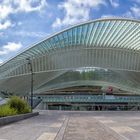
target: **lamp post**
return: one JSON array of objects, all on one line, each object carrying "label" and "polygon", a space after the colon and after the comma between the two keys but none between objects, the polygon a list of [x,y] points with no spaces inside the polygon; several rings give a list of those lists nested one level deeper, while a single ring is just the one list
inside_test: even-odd
[{"label": "lamp post", "polygon": [[28,64],[30,68],[31,76],[31,113],[33,109],[33,70],[31,60],[30,58],[25,59],[28,61]]}]

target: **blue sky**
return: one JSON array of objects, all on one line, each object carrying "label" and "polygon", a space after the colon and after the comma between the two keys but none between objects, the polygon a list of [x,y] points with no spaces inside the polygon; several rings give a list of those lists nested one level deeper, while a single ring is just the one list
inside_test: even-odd
[{"label": "blue sky", "polygon": [[85,21],[99,18],[114,17],[125,17],[139,19],[140,17],[140,0],[0,0],[0,63],[2,63],[10,58],[14,56],[19,52],[25,49],[35,43],[43,39],[52,34],[77,23]]}]

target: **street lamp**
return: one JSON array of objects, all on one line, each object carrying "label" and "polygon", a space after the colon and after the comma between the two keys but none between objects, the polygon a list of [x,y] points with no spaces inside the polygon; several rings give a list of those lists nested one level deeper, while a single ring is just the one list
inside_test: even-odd
[{"label": "street lamp", "polygon": [[28,64],[30,68],[31,76],[31,113],[33,109],[33,70],[31,60],[30,58],[25,59],[28,61]]}]

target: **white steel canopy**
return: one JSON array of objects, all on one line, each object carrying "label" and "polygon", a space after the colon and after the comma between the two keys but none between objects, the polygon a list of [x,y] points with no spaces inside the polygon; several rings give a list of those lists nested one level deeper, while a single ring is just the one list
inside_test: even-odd
[{"label": "white steel canopy", "polygon": [[[0,66],[0,90],[5,91],[12,92],[20,94],[26,94],[30,92],[30,70],[28,66],[27,58],[30,58],[33,66],[34,78],[34,89],[35,93],[47,91],[54,88],[59,89],[59,88],[68,87],[72,85],[110,85],[129,91],[136,93],[140,93],[140,52],[140,21],[136,20],[120,18],[114,18],[110,19],[100,19],[83,23],[72,27],[55,34],[40,42],[34,45],[30,48],[11,59]],[[87,68],[89,67],[96,67],[104,69],[108,69],[105,75],[112,73],[112,77],[108,78],[90,79],[75,79],[74,77],[70,80],[63,77],[69,72],[67,71],[74,71],[80,68]],[[59,78],[57,77],[65,79],[63,82],[55,80]],[[100,73],[101,70],[98,69]]]}]

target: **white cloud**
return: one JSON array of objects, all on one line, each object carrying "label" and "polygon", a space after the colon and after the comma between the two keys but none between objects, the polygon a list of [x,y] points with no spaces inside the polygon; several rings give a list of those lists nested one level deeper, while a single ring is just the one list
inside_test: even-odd
[{"label": "white cloud", "polygon": [[62,22],[60,18],[56,18],[55,22],[51,25],[53,26],[51,27],[56,28],[60,26],[61,26]]},{"label": "white cloud", "polygon": [[[140,18],[140,13],[139,15],[140,11],[140,7],[139,4],[134,4],[134,5],[130,7],[130,8],[127,12],[122,15],[129,18]],[[138,3],[138,0],[137,1]],[[140,0],[139,1],[140,3]]]},{"label": "white cloud", "polygon": [[8,50],[9,51],[15,51],[21,48],[22,47],[21,43],[8,42],[8,44],[4,46],[3,47],[3,48]]},{"label": "white cloud", "polygon": [[115,8],[119,6],[119,0],[110,0],[110,4]]},{"label": "white cloud", "polygon": [[101,18],[109,18],[116,17],[116,16],[109,14],[111,15],[102,15]]},{"label": "white cloud", "polygon": [[[2,0],[4,1],[0,1],[0,30],[1,28],[4,29],[8,29],[5,27],[9,27],[9,21],[7,21],[10,15],[15,14],[19,12],[34,12],[36,11],[41,12],[44,8],[45,6],[46,8],[47,4],[46,0]],[[2,22],[5,22],[3,25]]]},{"label": "white cloud", "polygon": [[27,12],[40,11],[41,10],[47,5],[46,0],[35,0],[37,1],[33,0],[13,0],[13,4],[16,5],[15,13],[16,12],[20,11]]},{"label": "white cloud", "polygon": [[57,18],[56,19],[52,26],[53,28],[69,25],[74,24],[79,22],[88,20],[90,17],[90,12],[91,8],[95,8],[97,9],[100,5],[104,5],[106,4],[104,0],[70,0],[63,2],[60,4],[58,6],[59,9],[63,9],[65,13],[65,15],[63,19]]},{"label": "white cloud", "polygon": [[0,11],[1,13],[0,18],[5,18],[9,16],[10,14],[18,12],[26,12],[41,11],[45,6],[46,8],[47,4],[46,0],[4,0],[3,2],[2,0],[0,7]]},{"label": "white cloud", "polygon": [[15,35],[23,37],[46,37],[48,34],[45,32],[36,32],[22,31],[15,31],[14,34]]},{"label": "white cloud", "polygon": [[123,17],[130,18],[134,18],[134,16],[132,12],[130,11],[128,11],[122,15]]},{"label": "white cloud", "polygon": [[0,51],[0,55],[5,55],[11,52],[14,52],[18,50],[22,47],[22,45],[19,41],[18,43],[12,42],[8,42],[6,45],[2,46],[1,50]]},{"label": "white cloud", "polygon": [[13,12],[13,7],[12,9],[11,5],[7,4],[3,2],[2,4],[1,2],[0,9],[0,19],[3,20],[1,19],[6,19],[9,15],[10,14]]},{"label": "white cloud", "polygon": [[130,9],[132,13],[134,16],[134,17],[138,18],[136,17],[140,17],[140,6],[136,5],[132,6],[134,7],[130,7],[132,8]]},{"label": "white cloud", "polygon": [[12,24],[8,19],[6,22],[2,23],[0,23],[0,30],[2,30],[6,29],[11,26],[12,26]]}]

